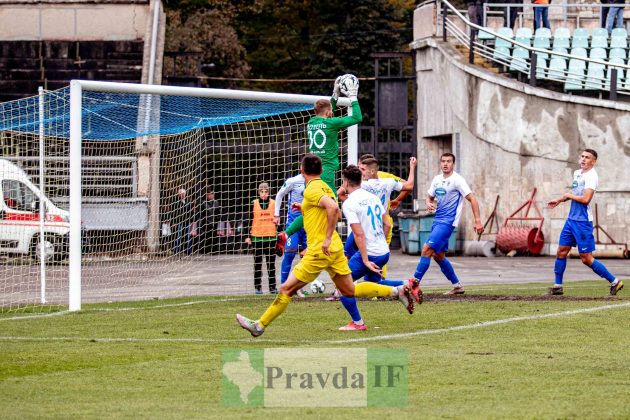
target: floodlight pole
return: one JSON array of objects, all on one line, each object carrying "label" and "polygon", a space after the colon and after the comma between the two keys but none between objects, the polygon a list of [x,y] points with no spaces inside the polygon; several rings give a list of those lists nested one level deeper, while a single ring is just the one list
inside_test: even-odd
[{"label": "floodlight pole", "polygon": [[70,147],[69,152],[70,168],[70,190],[69,213],[70,220],[69,249],[69,311],[77,311],[81,309],[81,206],[82,185],[81,178],[82,131],[82,86],[80,81],[72,80],[70,84]]}]

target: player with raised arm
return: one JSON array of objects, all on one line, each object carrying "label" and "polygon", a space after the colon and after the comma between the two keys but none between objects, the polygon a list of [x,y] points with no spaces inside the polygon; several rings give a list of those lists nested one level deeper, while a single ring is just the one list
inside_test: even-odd
[{"label": "player with raised arm", "polygon": [[[428,212],[435,212],[435,216],[429,237],[423,246],[421,253],[421,257],[414,274],[414,278],[421,281],[429,266],[432,257],[438,264],[442,272],[452,284],[453,288],[445,294],[463,294],[464,290],[450,262],[445,256],[448,246],[448,242],[452,232],[458,225],[463,205],[463,198],[470,202],[474,217],[474,231],[479,234],[483,233],[484,229],[481,223],[479,206],[470,188],[464,178],[454,171],[455,157],[452,153],[444,153],[440,158],[440,165],[442,173],[433,178],[426,197],[426,204]],[[437,207],[433,201],[437,198]]]},{"label": "player with raised arm", "polygon": [[[408,193],[413,190],[415,179],[415,170],[417,163],[416,157],[410,157],[410,175],[408,180],[389,178],[380,178],[378,168],[379,168],[378,161],[373,157],[362,157],[359,166],[363,176],[363,181],[360,186],[378,197],[385,208],[388,209],[390,204],[391,195],[393,191],[403,191]],[[344,249],[347,257],[349,257],[357,251],[352,232],[347,238]],[[341,187],[338,192],[341,201],[345,200],[345,191]],[[386,216],[390,225],[393,226],[393,220],[387,212]],[[388,234],[389,239],[387,246],[391,241],[391,228]]]},{"label": "player with raised arm", "polygon": [[[241,327],[247,330],[255,337],[260,336],[273,320],[284,311],[297,291],[318,277],[325,269],[343,296],[347,297],[356,304],[354,297],[383,297],[390,296],[400,301],[409,313],[413,313],[414,306],[413,295],[418,293],[407,285],[392,287],[366,282],[354,285],[347,260],[343,253],[343,245],[335,228],[339,215],[339,206],[333,190],[321,180],[322,162],[318,155],[308,154],[302,159],[301,172],[307,182],[301,209],[304,219],[304,225],[307,235],[307,251],[305,255],[292,271],[287,281],[281,285],[280,292],[274,301],[257,321],[251,320],[238,313],[235,317]],[[418,287],[418,282],[411,282],[414,289]]]},{"label": "player with raised arm", "polygon": [[[381,284],[382,268],[389,260],[390,252],[386,240],[386,232],[391,229],[382,201],[375,195],[362,188],[362,172],[356,165],[350,165],[343,170],[343,187],[347,198],[341,206],[349,228],[352,232],[358,250],[348,258],[353,280],[357,281],[363,278],[368,281]],[[340,300],[349,312],[353,320],[343,329],[350,330],[364,330],[365,326],[355,305],[348,304],[348,298],[341,296]],[[422,293],[414,280],[409,280],[408,284],[414,299],[418,304],[422,302]],[[397,286],[404,284],[400,282]]]},{"label": "player with raised arm", "polygon": [[590,204],[598,187],[598,175],[594,168],[598,156],[596,151],[592,149],[585,149],[580,155],[579,164],[581,168],[574,172],[571,191],[564,194],[560,197],[548,202],[548,207],[553,209],[561,203],[570,200],[571,204],[569,214],[560,235],[554,268],[555,278],[554,286],[548,289],[550,295],[563,295],[563,276],[567,262],[567,257],[572,247],[577,246],[581,261],[601,277],[607,280],[610,284],[610,295],[615,295],[623,288],[624,283],[609,272],[605,266],[593,257],[592,253],[595,249],[595,242],[593,234],[593,216],[591,211]]},{"label": "player with raised arm", "polygon": [[[288,195],[287,206],[287,213],[286,226],[289,226],[297,217],[301,216],[299,209],[295,208],[293,204],[300,204],[303,199],[303,195],[305,187],[305,179],[301,173],[286,180],[278,192],[275,198],[274,221],[276,225],[280,225],[280,213],[284,197]],[[295,257],[300,247],[304,251],[306,248],[306,233],[303,227],[287,239],[285,246],[284,255],[281,265],[281,284],[284,284],[288,278]],[[301,291],[297,291],[297,296],[302,297]]]},{"label": "player with raised arm", "polygon": [[[309,151],[313,154],[319,156],[322,161],[323,171],[320,178],[336,193],[335,172],[340,169],[339,158],[339,131],[362,122],[362,113],[357,99],[359,83],[355,76],[348,75],[338,77],[335,81],[331,100],[321,99],[317,100],[314,105],[315,115],[307,122],[307,131],[309,143]],[[278,234],[277,249],[279,256],[283,252],[287,239],[302,228],[304,224],[301,216],[296,218],[284,231]],[[342,91],[351,100],[352,115],[341,117],[334,117],[334,112],[337,106],[337,102]]]}]

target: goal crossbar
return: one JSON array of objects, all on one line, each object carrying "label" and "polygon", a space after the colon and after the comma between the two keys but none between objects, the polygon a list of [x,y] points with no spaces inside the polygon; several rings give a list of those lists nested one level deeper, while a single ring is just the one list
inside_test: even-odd
[{"label": "goal crossbar", "polygon": [[[81,218],[75,215],[81,215],[82,207],[81,159],[82,155],[82,100],[84,92],[120,93],[148,95],[149,105],[151,100],[151,95],[227,99],[247,101],[261,101],[311,105],[319,99],[330,99],[325,96],[293,94],[221,89],[199,88],[153,85],[149,85],[79,80],[73,80],[70,84],[70,136],[69,159],[70,195],[69,199],[70,221],[69,262],[69,311],[81,310]],[[358,156],[358,125],[348,128],[347,157],[348,164],[356,164]],[[347,111],[350,116],[352,111],[349,98],[340,98],[337,104],[347,107]],[[144,127],[148,127],[151,116],[149,111],[143,117],[145,123]],[[136,137],[151,135],[140,128]]]}]

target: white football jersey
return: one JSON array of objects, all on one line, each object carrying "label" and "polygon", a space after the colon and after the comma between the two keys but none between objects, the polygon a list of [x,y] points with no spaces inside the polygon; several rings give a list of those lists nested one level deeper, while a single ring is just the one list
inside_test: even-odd
[{"label": "white football jersey", "polygon": [[378,198],[373,194],[361,188],[354,191],[349,195],[342,205],[342,209],[350,232],[352,224],[360,224],[365,236],[367,252],[369,256],[379,256],[387,254],[389,250],[383,230],[382,217],[386,210]]},{"label": "white football jersey", "polygon": [[381,202],[382,205],[387,209],[389,205],[390,198],[393,191],[401,191],[403,188],[403,183],[392,178],[377,178],[375,179],[371,179],[365,180],[361,183],[361,187],[371,193],[377,196]]},{"label": "white football jersey", "polygon": [[435,176],[428,191],[429,195],[435,197],[437,201],[437,206],[434,221],[451,225],[457,227],[459,222],[463,205],[463,201],[466,196],[472,192],[470,188],[462,176],[455,172],[453,172],[447,179],[442,174]]},{"label": "white football jersey", "polygon": [[287,205],[288,213],[299,213],[299,210],[295,210],[291,207],[293,203],[300,203],[303,201],[303,197],[305,186],[305,178],[300,174],[286,180],[278,192],[275,198],[275,203],[274,216],[280,216],[280,213],[284,196],[288,194],[289,198]]}]

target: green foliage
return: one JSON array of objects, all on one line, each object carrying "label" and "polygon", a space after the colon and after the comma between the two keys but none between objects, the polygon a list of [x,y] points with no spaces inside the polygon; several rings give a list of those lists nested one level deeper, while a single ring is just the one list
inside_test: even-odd
[{"label": "green foliage", "polygon": [[[241,2],[190,0],[169,1],[166,43],[166,51],[203,53],[202,57],[180,57],[175,73],[179,75],[202,75],[201,63],[215,65],[204,73],[211,77],[281,79],[327,79],[321,83],[275,82],[249,84],[245,81],[232,81],[228,86],[253,89],[328,94],[331,87],[330,80],[343,73],[354,73],[361,77],[374,76],[373,60],[369,55],[374,52],[407,50],[412,36],[412,16],[415,2],[406,0],[334,1],[328,0],[313,2],[298,0],[271,1],[267,0],[252,0]],[[223,82],[212,80],[210,84],[217,87],[227,86]],[[172,74],[172,63],[167,62],[165,73]]]}]

